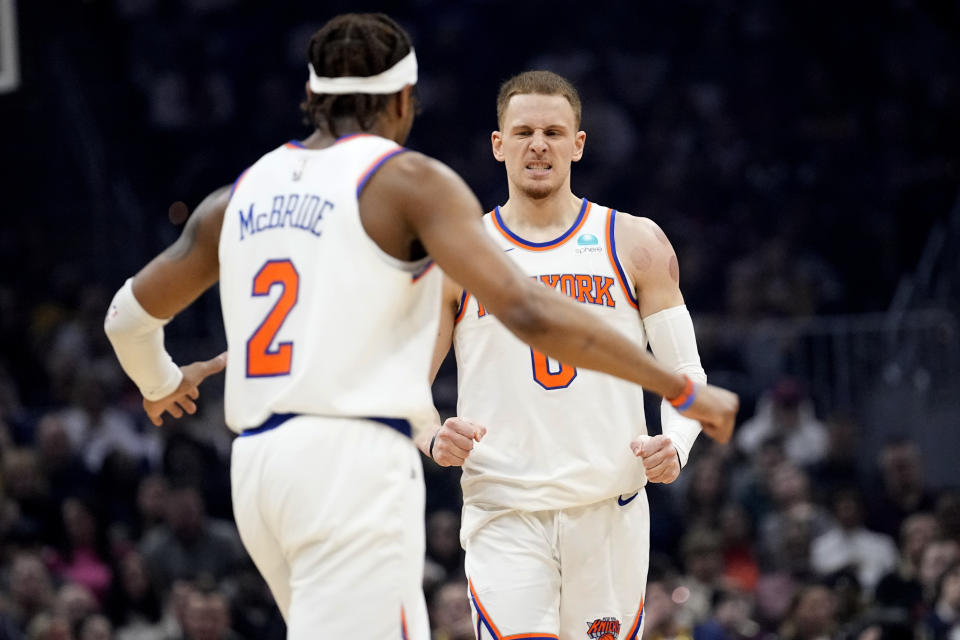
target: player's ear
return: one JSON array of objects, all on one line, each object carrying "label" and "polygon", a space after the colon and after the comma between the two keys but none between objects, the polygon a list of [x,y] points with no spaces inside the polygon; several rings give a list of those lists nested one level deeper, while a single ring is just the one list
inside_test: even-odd
[{"label": "player's ear", "polygon": [[413,96],[413,85],[408,84],[403,87],[397,95],[396,110],[396,114],[401,120],[408,116],[408,113],[415,110],[415,100]]},{"label": "player's ear", "polygon": [[579,161],[582,157],[584,149],[586,135],[585,131],[581,131],[576,132],[575,139],[575,146],[573,155],[572,160],[575,162]]},{"label": "player's ear", "polygon": [[496,130],[491,133],[491,142],[493,155],[497,161],[502,162],[504,161],[504,157],[502,149],[502,132]]}]

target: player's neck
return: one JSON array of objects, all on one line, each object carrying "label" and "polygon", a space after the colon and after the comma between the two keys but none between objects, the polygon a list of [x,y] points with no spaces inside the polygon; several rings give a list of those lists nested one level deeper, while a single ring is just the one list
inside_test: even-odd
[{"label": "player's neck", "polygon": [[512,192],[506,203],[499,208],[501,216],[508,227],[526,237],[533,241],[543,240],[532,236],[542,234],[548,239],[558,232],[562,232],[569,228],[579,214],[582,207],[582,199],[574,194],[568,189],[562,189],[544,198],[533,198],[521,193]]},{"label": "player's neck", "polygon": [[322,149],[330,146],[339,139],[348,136],[358,134],[367,134],[395,140],[396,130],[379,118],[370,128],[364,128],[356,119],[345,119],[336,121],[336,135],[328,128],[318,128],[309,136],[300,142],[306,147],[313,149]]}]

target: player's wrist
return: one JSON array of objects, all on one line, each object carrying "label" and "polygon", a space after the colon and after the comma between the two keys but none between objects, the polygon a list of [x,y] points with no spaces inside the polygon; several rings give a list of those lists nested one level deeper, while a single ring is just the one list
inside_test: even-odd
[{"label": "player's wrist", "polygon": [[438,428],[435,432],[431,439],[429,444],[428,451],[429,458],[435,461],[434,454],[434,446],[440,429]]},{"label": "player's wrist", "polygon": [[696,399],[697,391],[696,385],[693,382],[687,375],[683,375],[684,383],[684,388],[679,394],[672,398],[667,398],[667,401],[679,412],[685,411],[691,407]]}]

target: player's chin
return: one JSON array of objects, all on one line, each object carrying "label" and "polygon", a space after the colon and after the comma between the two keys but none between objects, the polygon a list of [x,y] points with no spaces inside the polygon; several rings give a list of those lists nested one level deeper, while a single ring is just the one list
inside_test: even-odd
[{"label": "player's chin", "polygon": [[527,181],[523,186],[523,191],[526,196],[533,200],[537,200],[544,199],[552,195],[556,189],[554,185],[545,181]]}]

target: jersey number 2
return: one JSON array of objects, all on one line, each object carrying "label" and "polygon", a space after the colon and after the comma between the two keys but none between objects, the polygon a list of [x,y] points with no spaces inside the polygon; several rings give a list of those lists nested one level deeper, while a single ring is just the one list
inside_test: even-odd
[{"label": "jersey number 2", "polygon": [[[531,356],[534,380],[545,389],[552,390],[566,388],[578,374],[576,368],[548,358],[544,353],[531,348]],[[551,365],[555,365],[557,370],[553,371]]]},{"label": "jersey number 2", "polygon": [[285,259],[267,261],[254,278],[252,296],[263,296],[269,294],[274,285],[280,285],[282,289],[279,298],[264,320],[247,342],[247,362],[246,373],[248,377],[267,377],[288,375],[291,370],[293,351],[293,342],[282,342],[272,351],[270,347],[289,313],[298,301],[299,276],[291,261]]}]

